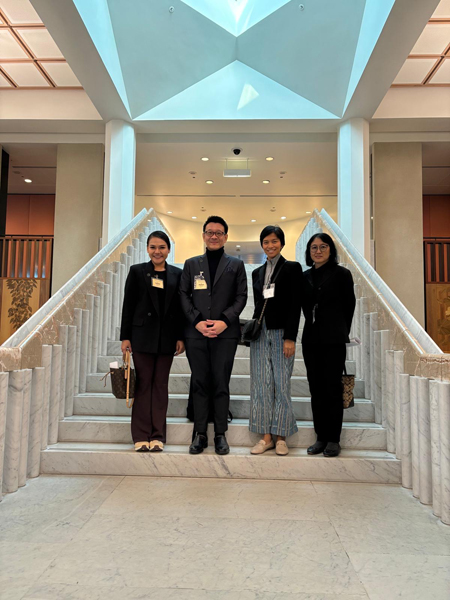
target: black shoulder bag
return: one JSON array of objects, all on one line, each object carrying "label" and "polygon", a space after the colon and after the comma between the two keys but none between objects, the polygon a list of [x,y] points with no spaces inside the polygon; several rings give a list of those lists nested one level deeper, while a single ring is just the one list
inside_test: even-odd
[{"label": "black shoulder bag", "polygon": [[[262,321],[267,304],[269,299],[266,299],[264,303],[263,308],[260,315],[258,319],[253,319],[249,320],[243,325],[241,335],[241,341],[245,343],[249,343],[258,339],[260,335],[261,331],[261,327]],[[284,263],[283,263],[273,279],[268,283],[275,283],[276,279],[283,267]]]}]

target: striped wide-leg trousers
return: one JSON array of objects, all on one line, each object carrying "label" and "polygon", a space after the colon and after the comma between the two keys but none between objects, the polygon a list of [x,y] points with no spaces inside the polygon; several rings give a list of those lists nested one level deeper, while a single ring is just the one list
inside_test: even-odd
[{"label": "striped wide-leg trousers", "polygon": [[283,353],[283,330],[268,330],[263,320],[260,337],[250,345],[251,410],[249,427],[250,431],[261,434],[271,434],[281,436],[289,436],[298,431],[291,400],[291,378],[293,370],[295,355],[287,359]]}]

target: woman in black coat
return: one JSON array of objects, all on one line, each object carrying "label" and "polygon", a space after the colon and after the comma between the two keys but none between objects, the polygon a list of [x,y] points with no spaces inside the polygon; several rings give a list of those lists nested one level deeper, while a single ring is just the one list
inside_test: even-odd
[{"label": "woman in black coat", "polygon": [[305,324],[302,339],[303,353],[311,395],[311,400],[314,424],[317,440],[307,451],[310,455],[322,453],[326,456],[337,456],[340,452],[340,438],[343,416],[343,401],[342,376],[345,367],[346,351],[355,305],[354,285],[351,272],[338,264],[336,247],[331,237],[323,232],[313,236],[308,242],[306,252],[306,265],[313,267],[304,273],[303,307],[305,318]]},{"label": "woman in black coat", "polygon": [[294,366],[296,341],[299,325],[301,309],[301,285],[302,269],[299,263],[287,260],[280,254],[286,242],[283,230],[276,226],[266,226],[260,234],[260,243],[267,257],[267,262],[252,272],[255,308],[253,318],[259,318],[264,310],[260,337],[250,345],[251,400],[250,431],[261,434],[262,438],[251,450],[251,454],[260,454],[275,447],[277,455],[288,455],[288,448],[284,439],[298,431],[292,405],[290,382]]},{"label": "woman in black coat", "polygon": [[136,372],[136,388],[131,420],[131,430],[136,452],[162,451],[166,440],[166,416],[168,404],[168,386],[169,374],[174,355],[178,355],[184,352],[183,334],[184,320],[179,297],[179,284],[182,270],[166,263],[170,248],[170,240],[163,231],[154,231],[148,236],[147,249],[150,258],[149,262],[131,266],[126,282],[120,336],[122,354],[129,350],[133,353],[133,359]]}]

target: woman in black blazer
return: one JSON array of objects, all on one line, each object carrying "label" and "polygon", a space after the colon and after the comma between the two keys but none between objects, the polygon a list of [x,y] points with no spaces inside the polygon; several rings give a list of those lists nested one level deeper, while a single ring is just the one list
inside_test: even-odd
[{"label": "woman in black blazer", "polygon": [[323,232],[313,236],[308,242],[306,252],[306,265],[313,267],[304,273],[303,307],[305,318],[305,324],[302,339],[303,353],[311,395],[311,400],[314,424],[317,440],[307,451],[310,455],[322,453],[326,456],[337,456],[340,452],[340,438],[343,417],[342,376],[344,371],[346,356],[346,345],[349,341],[349,335],[356,302],[351,272],[338,264],[336,247],[331,237]]},{"label": "woman in black blazer", "polygon": [[[252,272],[255,308],[253,318],[259,318],[264,308],[260,338],[250,344],[251,402],[250,431],[263,435],[262,439],[251,449],[251,454],[261,454],[275,446],[277,455],[288,455],[288,448],[284,439],[298,431],[291,400],[290,383],[293,370],[295,355],[295,347],[301,312],[301,287],[302,269],[298,262],[287,261],[280,253],[285,244],[284,230],[277,226],[266,226],[260,234],[260,243],[267,257],[267,262]],[[276,437],[275,444],[272,437]]]},{"label": "woman in black blazer", "polygon": [[174,355],[178,355],[184,352],[183,334],[184,321],[179,294],[179,284],[182,270],[166,263],[170,248],[170,240],[163,231],[154,231],[148,236],[147,249],[150,259],[148,263],[133,265],[130,269],[126,282],[120,336],[122,354],[128,349],[133,353],[133,359],[136,372],[136,388],[131,420],[131,430],[136,452],[152,452],[162,451],[166,440],[166,416],[168,404],[168,378]]}]

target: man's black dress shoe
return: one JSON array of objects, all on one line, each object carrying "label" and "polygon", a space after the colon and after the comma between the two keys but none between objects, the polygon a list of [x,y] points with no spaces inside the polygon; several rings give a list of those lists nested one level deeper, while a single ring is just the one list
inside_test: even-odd
[{"label": "man's black dress shoe", "polygon": [[230,449],[228,443],[224,434],[219,434],[215,436],[214,440],[215,448],[215,452],[220,455],[225,455],[229,453]]},{"label": "man's black dress shoe", "polygon": [[208,441],[207,436],[200,434],[197,433],[194,438],[190,446],[189,447],[189,453],[192,454],[198,454],[202,453],[204,449],[208,447]]},{"label": "man's black dress shoe", "polygon": [[327,446],[323,452],[324,456],[329,457],[335,457],[339,455],[341,451],[340,443],[328,442]]},{"label": "man's black dress shoe", "polygon": [[327,443],[326,442],[316,441],[314,444],[309,447],[308,446],[307,453],[309,455],[314,455],[322,453],[325,449],[327,445]]}]

